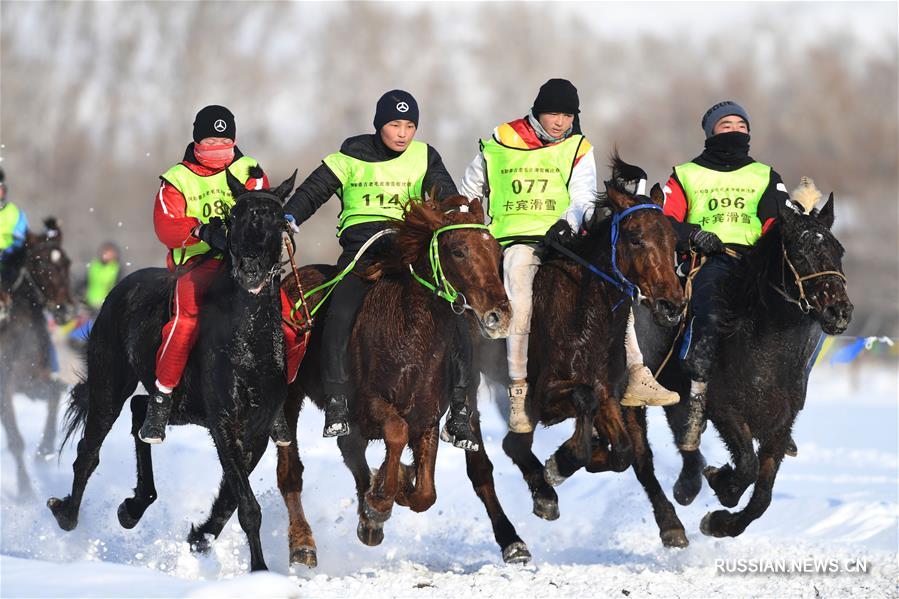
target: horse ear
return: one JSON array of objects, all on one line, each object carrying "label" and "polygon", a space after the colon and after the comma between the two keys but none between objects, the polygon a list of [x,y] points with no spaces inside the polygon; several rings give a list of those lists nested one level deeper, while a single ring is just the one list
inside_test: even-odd
[{"label": "horse ear", "polygon": [[231,173],[230,169],[225,169],[227,183],[232,195],[236,201],[241,195],[247,191],[245,185]]},{"label": "horse ear", "polygon": [[607,196],[612,204],[615,206],[618,211],[623,211],[633,204],[631,196],[617,188],[618,187],[611,182],[606,182],[606,186]]},{"label": "horse ear", "polygon": [[663,207],[664,203],[664,194],[659,184],[655,183],[651,189],[650,194],[650,198],[654,204]]},{"label": "horse ear", "polygon": [[835,216],[834,209],[834,197],[832,192],[831,192],[824,206],[820,209],[816,211],[816,216],[828,229],[832,228]]},{"label": "horse ear", "polygon": [[478,222],[484,222],[484,215],[483,206],[480,198],[474,198],[469,201],[470,212],[473,214]]},{"label": "horse ear", "polygon": [[295,180],[298,172],[296,169],[291,176],[280,184],[272,193],[282,201],[282,204],[286,204],[286,202],[294,188]]}]

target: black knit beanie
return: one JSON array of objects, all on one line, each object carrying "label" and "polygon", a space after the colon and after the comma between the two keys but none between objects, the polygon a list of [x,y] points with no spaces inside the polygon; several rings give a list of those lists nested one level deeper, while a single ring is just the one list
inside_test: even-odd
[{"label": "black knit beanie", "polygon": [[575,115],[579,113],[579,99],[577,90],[571,82],[565,79],[550,79],[540,87],[539,92],[533,104],[532,111],[535,117],[542,113],[555,112]]},{"label": "black knit beanie", "polygon": [[221,137],[236,140],[236,129],[234,115],[227,108],[217,105],[209,105],[200,110],[197,114],[193,126],[193,140],[198,143],[203,139],[209,137]]},{"label": "black knit beanie", "polygon": [[379,131],[387,123],[394,120],[408,120],[414,123],[417,128],[419,120],[419,109],[416,101],[412,95],[408,92],[399,89],[386,92],[377,102],[376,111],[373,122],[376,131]]}]

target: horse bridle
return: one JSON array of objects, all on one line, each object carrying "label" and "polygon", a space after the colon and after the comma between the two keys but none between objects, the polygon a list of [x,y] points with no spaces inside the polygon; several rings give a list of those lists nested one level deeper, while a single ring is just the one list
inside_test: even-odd
[{"label": "horse bridle", "polygon": [[[811,306],[804,289],[803,282],[810,280],[827,276],[834,276],[841,280],[844,286],[849,282],[842,272],[831,270],[815,272],[804,276],[800,275],[790,259],[786,250],[785,244],[782,238],[781,242],[783,259],[782,267],[782,277],[781,288],[769,282],[769,285],[787,301],[797,305],[804,314],[808,314],[811,310]],[[788,266],[794,278],[794,282],[798,289],[799,293],[798,299],[794,299],[787,293],[785,284],[786,280],[785,271],[783,268],[783,263]]]},{"label": "horse bridle", "polygon": [[[457,291],[444,275],[439,256],[438,238],[441,233],[453,230],[464,229],[488,229],[488,226],[483,224],[470,223],[444,226],[434,231],[429,246],[429,258],[433,276],[435,283],[433,284],[417,275],[411,263],[408,270],[416,280],[439,297],[449,302],[452,310],[455,314],[460,315],[467,309],[474,309],[468,303],[463,293]],[[461,302],[457,304],[457,302],[461,297]]]}]

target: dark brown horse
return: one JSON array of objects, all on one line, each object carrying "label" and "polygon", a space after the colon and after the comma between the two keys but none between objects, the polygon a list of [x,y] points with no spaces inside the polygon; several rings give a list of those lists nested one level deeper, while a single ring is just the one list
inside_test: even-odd
[{"label": "dark brown horse", "polygon": [[[469,308],[485,337],[494,338],[505,336],[512,312],[500,277],[500,245],[482,226],[484,215],[480,202],[454,196],[438,204],[431,201],[409,204],[404,221],[397,225],[390,256],[377,260],[367,274],[376,280],[359,311],[350,341],[351,377],[357,396],[350,434],[337,439],[345,462],[354,476],[358,498],[358,538],[367,545],[378,545],[383,539],[383,528],[395,502],[421,513],[436,502],[434,470],[438,445],[438,422],[448,406],[450,394],[449,360],[456,320]],[[496,540],[507,563],[530,560],[529,552],[504,513],[495,492],[491,465],[483,446],[473,392],[468,394],[473,428],[480,450],[465,452],[468,475],[491,520]],[[300,502],[303,468],[295,444],[279,450],[278,480],[290,517],[290,563],[316,564],[315,543]],[[316,333],[285,406],[287,421],[295,424],[305,395],[321,409],[324,405],[319,374],[320,345]],[[428,254],[438,255],[443,276],[460,294],[453,304],[433,292],[410,274],[410,266],[422,278],[434,282]],[[383,439],[387,448],[384,462],[373,476],[366,461],[365,450],[370,440]],[[327,269],[310,266],[299,271],[303,286],[308,289],[326,279]],[[412,449],[414,462],[410,467],[400,462],[401,453],[407,445]],[[295,283],[288,277],[284,286],[291,299],[299,297]]]},{"label": "dark brown horse", "polygon": [[554,488],[583,466],[590,472],[623,471],[632,465],[650,499],[663,543],[667,546],[685,546],[687,542],[683,526],[655,477],[647,433],[645,408],[622,408],[619,403],[627,382],[624,340],[632,298],[646,304],[663,327],[677,324],[685,301],[673,268],[675,233],[660,209],[664,199],[658,184],[652,188],[651,198],[626,192],[625,183],[646,178],[644,171],[623,162],[615,154],[612,164],[612,176],[597,204],[588,232],[568,253],[554,252],[546,256],[535,277],[528,363],[529,392],[526,405],[532,421],[550,426],[575,418],[575,432],[543,465],[532,452],[533,433],[507,433],[502,447],[523,473],[533,498],[535,514],[550,521],[559,517],[558,498]]},{"label": "dark brown horse", "polygon": [[11,286],[8,303],[8,318],[0,323],[0,420],[6,432],[8,445],[16,463],[19,493],[23,497],[34,495],[24,462],[24,441],[18,428],[13,407],[13,393],[21,392],[34,399],[47,399],[48,413],[41,442],[37,451],[39,457],[54,454],[59,400],[66,385],[52,377],[51,353],[53,349],[44,310],[51,312],[58,325],[67,322],[74,313],[74,304],[70,292],[70,261],[62,247],[62,233],[55,220],[51,218],[45,221],[45,231],[41,234],[28,233],[17,275]]}]

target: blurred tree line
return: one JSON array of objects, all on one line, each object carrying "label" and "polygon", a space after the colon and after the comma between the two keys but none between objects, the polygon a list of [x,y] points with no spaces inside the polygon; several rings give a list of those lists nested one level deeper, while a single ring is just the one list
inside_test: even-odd
[{"label": "blurred tree line", "polygon": [[[899,290],[897,78],[897,34],[862,41],[851,29],[822,31],[800,43],[794,34],[804,26],[800,19],[758,20],[700,35],[600,34],[573,11],[556,11],[547,3],[428,4],[362,3],[331,4],[267,2],[3,2],[0,6],[0,148],[11,196],[26,209],[34,227],[48,213],[61,217],[75,262],[86,263],[101,242],[110,239],[122,246],[131,268],[161,264],[165,253],[153,234],[151,216],[158,175],[182,158],[196,110],[209,103],[226,104],[237,115],[238,147],[261,161],[275,184],[297,168],[301,180],[349,135],[371,131],[374,103],[381,93],[396,86],[413,92],[422,108],[419,138],[436,146],[457,181],[476,152],[478,138],[488,136],[495,124],[525,115],[540,84],[550,77],[569,77],[580,90],[582,128],[596,147],[600,177],[608,175],[605,159],[616,145],[625,159],[643,166],[653,179],[665,182],[674,164],[694,158],[702,149],[701,115],[710,104],[734,98],[751,113],[753,157],[775,166],[791,189],[803,174],[811,176],[825,193],[833,189],[837,199],[837,232],[847,251],[845,266],[857,312],[851,332],[899,335]],[[338,254],[334,231],[339,202],[331,201],[305,226],[300,241],[301,263],[331,261]],[[603,3],[582,8],[603,13]]]}]

